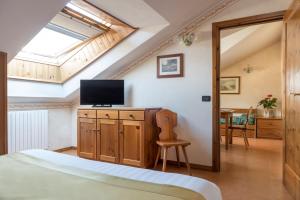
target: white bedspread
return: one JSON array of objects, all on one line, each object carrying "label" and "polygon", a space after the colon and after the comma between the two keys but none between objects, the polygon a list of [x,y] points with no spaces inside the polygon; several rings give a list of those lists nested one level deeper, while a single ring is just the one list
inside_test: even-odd
[{"label": "white bedspread", "polygon": [[132,167],[90,160],[84,159],[77,157],[45,150],[25,150],[27,151],[22,151],[22,153],[41,159],[61,165],[74,167],[95,172],[126,178],[136,180],[155,183],[160,184],[165,184],[177,186],[189,189],[202,194],[207,200],[220,200],[222,199],[220,190],[215,184],[204,179],[173,173],[168,173],[151,170]]}]

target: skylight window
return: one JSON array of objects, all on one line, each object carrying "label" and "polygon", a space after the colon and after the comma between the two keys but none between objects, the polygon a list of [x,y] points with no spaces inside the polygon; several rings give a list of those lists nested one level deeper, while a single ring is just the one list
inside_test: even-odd
[{"label": "skylight window", "polygon": [[77,1],[72,1],[65,6],[51,21],[17,54],[16,58],[23,60],[28,60],[28,61],[45,63],[59,66],[66,61],[74,54],[73,47],[81,47],[92,38],[100,36],[103,33],[109,31],[112,24],[110,16],[94,6],[84,1]]},{"label": "skylight window", "polygon": [[26,46],[22,49],[23,53],[29,53],[41,56],[49,57],[51,58],[56,57],[65,51],[69,49],[82,41],[77,38],[55,31],[51,30],[47,28],[43,28]]}]

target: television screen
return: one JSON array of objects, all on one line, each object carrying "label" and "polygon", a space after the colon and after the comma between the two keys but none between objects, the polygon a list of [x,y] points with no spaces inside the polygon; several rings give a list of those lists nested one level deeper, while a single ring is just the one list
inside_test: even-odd
[{"label": "television screen", "polygon": [[124,103],[124,80],[81,80],[80,85],[80,104],[83,105],[123,105]]}]

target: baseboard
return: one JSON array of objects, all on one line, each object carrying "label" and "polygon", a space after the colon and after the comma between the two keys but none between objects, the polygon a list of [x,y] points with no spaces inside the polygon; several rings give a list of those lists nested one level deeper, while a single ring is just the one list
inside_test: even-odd
[{"label": "baseboard", "polygon": [[56,152],[62,152],[71,150],[75,150],[78,148],[74,146],[69,146],[71,147],[67,147],[59,149],[53,150]]},{"label": "baseboard", "polygon": [[[213,171],[212,166],[201,165],[199,164],[190,163],[190,167],[193,169],[198,169],[208,171]],[[168,164],[174,166],[172,165],[176,166],[178,165],[177,162],[178,161],[169,160],[167,160],[167,166]],[[184,167],[186,166],[185,162],[180,162],[180,165]],[[160,158],[159,163],[161,163],[164,161],[161,159]]]}]

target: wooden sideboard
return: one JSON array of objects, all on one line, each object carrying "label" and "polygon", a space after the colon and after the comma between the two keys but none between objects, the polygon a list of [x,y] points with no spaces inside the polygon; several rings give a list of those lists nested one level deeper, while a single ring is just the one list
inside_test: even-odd
[{"label": "wooden sideboard", "polygon": [[271,118],[257,117],[257,137],[260,138],[280,139],[282,139],[282,133],[283,129],[282,120],[281,118]]},{"label": "wooden sideboard", "polygon": [[157,150],[156,139],[157,141],[159,131],[156,125],[155,115],[159,108],[81,108],[78,109],[77,152],[79,156],[84,158],[128,165],[145,168],[152,167],[154,163]]}]

